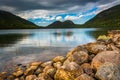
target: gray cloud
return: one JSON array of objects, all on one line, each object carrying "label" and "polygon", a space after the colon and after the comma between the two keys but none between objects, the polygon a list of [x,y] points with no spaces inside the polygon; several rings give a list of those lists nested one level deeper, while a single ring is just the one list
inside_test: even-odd
[{"label": "gray cloud", "polygon": [[40,17],[38,18],[42,18],[49,19],[49,15],[50,16],[52,15],[54,17],[56,16],[54,15],[65,13],[75,13],[80,14],[78,13],[84,12],[91,9],[96,6],[97,8],[98,6],[98,12],[97,10],[96,14],[99,13],[99,12],[116,5],[119,4],[120,4],[120,0],[0,0],[0,9],[4,10],[9,11],[16,14],[17,15],[22,17],[26,19]]},{"label": "gray cloud", "polygon": [[80,6],[84,6],[84,8],[86,4],[90,3],[94,3],[97,4],[95,3],[103,4],[108,3],[114,1],[112,0],[83,0],[85,1],[81,0],[0,0],[0,7],[4,6],[8,6],[16,9],[16,11],[20,11],[33,10],[43,9],[44,10],[65,10],[70,8],[71,7],[78,6],[76,5]]}]

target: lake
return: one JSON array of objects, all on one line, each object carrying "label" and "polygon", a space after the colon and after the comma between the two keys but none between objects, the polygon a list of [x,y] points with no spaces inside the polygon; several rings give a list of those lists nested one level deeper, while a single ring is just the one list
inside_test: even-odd
[{"label": "lake", "polygon": [[5,68],[10,68],[14,66],[16,64],[23,64],[23,65],[30,62],[35,61],[45,61],[49,60],[58,55],[60,55],[65,56],[68,51],[77,46],[80,45],[95,41],[98,35],[106,34],[106,31],[100,29],[90,28],[92,29],[86,28],[82,29],[35,29],[17,30],[0,30],[0,71],[3,71],[7,69]]}]

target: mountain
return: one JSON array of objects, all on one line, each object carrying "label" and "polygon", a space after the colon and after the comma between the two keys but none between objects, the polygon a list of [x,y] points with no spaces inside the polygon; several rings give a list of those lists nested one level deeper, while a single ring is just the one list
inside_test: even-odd
[{"label": "mountain", "polygon": [[31,22],[28,21],[13,14],[9,12],[0,10],[0,29],[29,29],[38,28],[38,26],[37,26]]},{"label": "mountain", "polygon": [[120,5],[116,5],[118,6],[115,6],[106,10],[105,10],[101,12],[93,18],[85,23],[83,26],[86,27],[100,28],[120,28]]},{"label": "mountain", "polygon": [[69,20],[67,20],[63,22],[59,21],[56,21],[46,27],[47,28],[75,28],[76,25],[71,21]]},{"label": "mountain", "polygon": [[86,22],[85,24],[81,25],[74,24],[72,21],[68,20],[63,22],[57,21],[47,26],[47,28],[98,28],[113,29],[120,29],[120,5],[116,5],[118,6],[115,6],[103,11],[98,14],[93,18]]}]

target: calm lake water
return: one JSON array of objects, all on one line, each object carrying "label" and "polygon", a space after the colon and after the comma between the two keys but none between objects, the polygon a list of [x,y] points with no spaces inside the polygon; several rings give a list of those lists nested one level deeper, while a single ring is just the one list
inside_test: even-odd
[{"label": "calm lake water", "polygon": [[106,33],[106,31],[104,31],[97,29],[91,29],[85,28],[87,29],[46,29],[22,30],[0,30],[0,71],[4,71],[7,68],[13,67],[13,65],[18,64],[25,64],[34,61],[45,61],[49,60],[54,57],[58,55],[60,55],[65,56],[68,51],[74,47],[79,46],[77,45],[85,44],[90,42],[94,42],[98,35],[101,35]]}]

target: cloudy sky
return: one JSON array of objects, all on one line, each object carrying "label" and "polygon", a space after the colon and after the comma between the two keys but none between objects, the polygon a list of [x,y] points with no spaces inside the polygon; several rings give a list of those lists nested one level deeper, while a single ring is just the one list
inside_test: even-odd
[{"label": "cloudy sky", "polygon": [[97,14],[102,11],[113,6],[120,4],[120,0],[0,0],[0,10],[5,10],[10,12],[30,21],[35,23],[36,24],[41,26],[45,26],[57,20],[62,21],[68,20],[72,20],[74,23],[78,24],[82,24],[86,22],[88,20],[92,18]]}]

